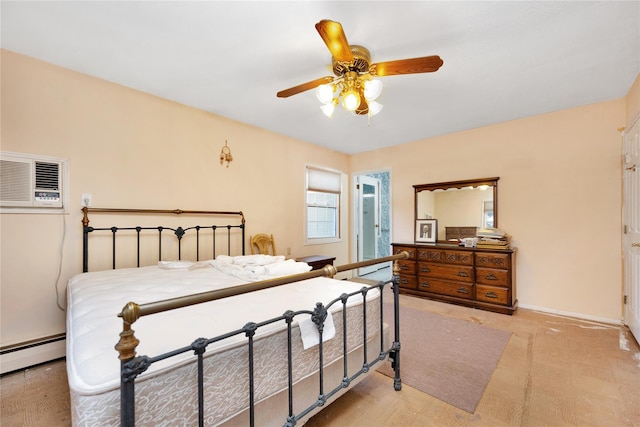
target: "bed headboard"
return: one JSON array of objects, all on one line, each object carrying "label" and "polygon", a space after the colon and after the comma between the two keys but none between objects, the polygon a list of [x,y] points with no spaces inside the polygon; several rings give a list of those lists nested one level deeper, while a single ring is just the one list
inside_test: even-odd
[{"label": "bed headboard", "polygon": [[[213,258],[218,254],[218,247],[226,244],[226,254],[231,255],[232,247],[241,248],[241,254],[245,255],[245,220],[243,212],[219,211],[139,209],[100,208],[83,207],[83,272],[89,272],[89,234],[100,234],[104,237],[111,234],[110,244],[112,263],[111,268],[115,269],[118,257],[115,250],[123,248],[122,252],[135,253],[135,263],[137,267],[141,267],[141,250],[143,242],[153,238],[157,251],[157,261],[163,261],[163,240],[170,251],[171,260],[181,260],[183,256],[183,241],[188,240],[191,256],[196,261],[200,261],[202,244],[207,246],[202,252]],[[149,226],[116,226],[98,227],[90,226],[89,214],[104,214],[111,214],[115,216],[109,221],[124,221],[127,216],[147,215],[145,222],[152,218],[162,221],[171,222],[168,226],[157,225]],[[167,215],[172,217],[176,215],[190,216],[193,221],[213,221],[217,223],[212,225],[190,225],[186,227],[174,225],[175,220],[168,221]],[[127,236],[131,246],[124,246],[119,240],[116,244],[116,236],[123,237]],[[167,236],[172,236],[171,241],[167,242]]]}]

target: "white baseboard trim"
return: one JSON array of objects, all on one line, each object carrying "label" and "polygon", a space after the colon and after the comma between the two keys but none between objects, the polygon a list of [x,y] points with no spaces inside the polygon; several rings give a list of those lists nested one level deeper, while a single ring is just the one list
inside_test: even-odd
[{"label": "white baseboard trim", "polygon": [[0,355],[0,374],[4,374],[10,372],[22,369],[39,364],[64,357],[66,356],[66,339],[62,338],[54,341],[46,341],[41,344],[34,344],[22,346],[18,345],[8,350],[4,349]]},{"label": "white baseboard trim", "polygon": [[624,325],[621,319],[614,319],[603,317],[587,315],[582,313],[578,313],[544,307],[529,305],[518,303],[518,307],[532,310],[545,313],[564,317],[568,317],[600,323],[610,324],[618,326]]}]

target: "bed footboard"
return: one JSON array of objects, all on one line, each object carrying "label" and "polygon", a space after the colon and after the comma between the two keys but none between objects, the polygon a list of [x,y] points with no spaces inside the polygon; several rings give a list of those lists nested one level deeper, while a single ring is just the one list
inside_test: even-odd
[{"label": "bed footboard", "polygon": [[[262,330],[271,328],[278,323],[286,325],[282,328],[282,342],[287,354],[279,356],[286,373],[283,383],[288,407],[280,425],[295,426],[301,419],[305,419],[349,387],[377,364],[388,357],[394,370],[394,390],[400,390],[402,386],[400,374],[399,292],[399,266],[397,261],[408,257],[407,252],[393,256],[336,267],[327,266],[320,270],[274,279],[168,300],[139,305],[131,302],[127,304],[119,315],[123,321],[123,329],[116,347],[121,363],[121,426],[134,426],[136,422],[136,379],[148,370],[153,364],[178,355],[193,353],[195,359],[194,380],[197,396],[193,404],[199,426],[221,422],[208,416],[207,370],[211,368],[211,361],[207,361],[207,349],[229,339],[246,338],[242,353],[246,358],[248,424],[252,426],[265,424],[263,420],[257,421],[254,409],[265,393],[256,381],[256,367],[262,366],[259,335]],[[335,273],[394,260],[392,279],[369,286],[364,286],[356,291],[344,293],[325,305],[318,303],[312,309],[294,311],[288,310],[281,316],[255,323],[251,322],[240,328],[216,337],[195,339],[192,344],[157,356],[136,356],[136,348],[140,341],[135,337],[132,326],[140,317],[214,300],[319,277],[333,277]],[[293,357],[293,323],[301,316],[310,316],[318,335],[317,351],[312,360],[301,361]],[[294,390],[296,382],[309,375],[307,371],[301,372],[301,366],[315,365],[317,381],[316,398],[312,401],[303,403],[296,401]],[[384,290],[389,284],[393,292],[393,341],[390,346],[384,339]],[[342,363],[341,378],[337,383],[327,384],[324,377],[325,366],[330,363]],[[335,323],[336,337],[326,343],[323,338],[328,319]],[[361,350],[362,358],[355,367],[349,354],[355,349]],[[361,302],[354,310],[353,300]]]}]

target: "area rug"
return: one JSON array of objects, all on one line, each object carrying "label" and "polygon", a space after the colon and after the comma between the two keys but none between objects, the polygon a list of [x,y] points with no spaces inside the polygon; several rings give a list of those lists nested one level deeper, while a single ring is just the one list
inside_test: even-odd
[{"label": "area rug", "polygon": [[[474,323],[405,307],[400,307],[400,371],[402,383],[419,390],[470,413],[474,412],[509,339],[511,332],[491,328]],[[393,378],[394,374],[388,362],[377,371]],[[385,322],[393,318],[391,304],[385,303]]]}]

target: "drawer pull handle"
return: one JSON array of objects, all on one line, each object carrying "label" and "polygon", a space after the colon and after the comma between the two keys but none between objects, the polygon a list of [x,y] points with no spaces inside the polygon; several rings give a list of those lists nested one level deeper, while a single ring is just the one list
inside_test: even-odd
[{"label": "drawer pull handle", "polygon": [[431,270],[427,267],[421,267],[420,271],[423,272],[430,272]]},{"label": "drawer pull handle", "polygon": [[430,288],[430,286],[429,282],[421,282],[420,285],[420,287],[426,288]]},{"label": "drawer pull handle", "polygon": [[408,279],[405,278],[401,278],[400,281],[401,283],[406,284],[408,283]]},{"label": "drawer pull handle", "polygon": [[403,270],[409,270],[409,267],[406,265],[402,264],[401,266],[400,264],[400,269]]},{"label": "drawer pull handle", "polygon": [[493,274],[489,274],[485,276],[485,279],[488,280],[498,280],[497,277]]},{"label": "drawer pull handle", "polygon": [[469,277],[468,273],[465,271],[459,271],[457,274],[458,276],[463,277]]},{"label": "drawer pull handle", "polygon": [[497,299],[498,297],[498,295],[494,292],[487,292],[485,295],[486,297],[491,298]]},{"label": "drawer pull handle", "polygon": [[461,287],[457,289],[457,292],[463,294],[469,294],[469,292],[466,287]]}]

